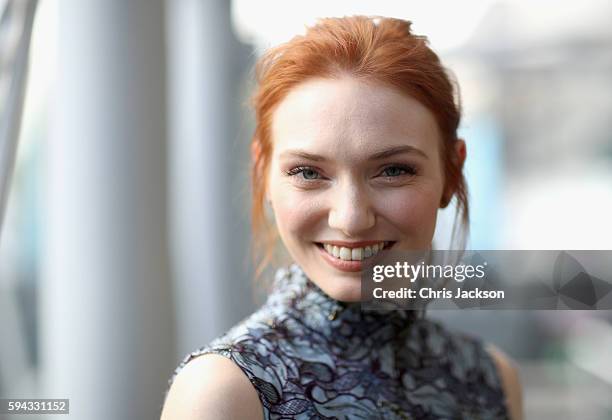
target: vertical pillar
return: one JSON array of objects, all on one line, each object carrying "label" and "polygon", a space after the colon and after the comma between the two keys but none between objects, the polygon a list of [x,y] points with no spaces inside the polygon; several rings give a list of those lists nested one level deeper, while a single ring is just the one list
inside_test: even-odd
[{"label": "vertical pillar", "polygon": [[174,363],[172,302],[166,244],[166,158],[164,0],[62,0],[59,4],[59,54],[52,137],[47,147],[47,211],[45,224],[44,257],[40,295],[41,355],[43,386],[41,394],[48,398],[70,398],[70,417],[91,420],[150,419],[159,417],[169,367]]},{"label": "vertical pillar", "polygon": [[10,184],[18,142],[27,81],[30,43],[35,13],[37,5],[37,0],[0,2],[0,16],[7,15],[0,24],[0,28],[4,33],[0,34],[0,57],[2,61],[0,68],[0,100],[2,104],[0,108],[0,234],[5,209],[8,198]]},{"label": "vertical pillar", "polygon": [[248,146],[250,130],[244,129],[242,80],[248,68],[250,49],[238,43],[232,32],[229,0],[168,0],[167,5],[169,68],[169,130],[172,148],[170,152],[172,197],[170,201],[177,319],[178,352],[180,356],[206,343],[252,310],[250,267],[248,257],[249,234],[248,215]]}]

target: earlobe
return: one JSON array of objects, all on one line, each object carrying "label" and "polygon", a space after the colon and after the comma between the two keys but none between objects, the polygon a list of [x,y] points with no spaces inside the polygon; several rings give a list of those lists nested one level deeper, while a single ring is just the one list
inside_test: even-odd
[{"label": "earlobe", "polygon": [[466,144],[464,140],[460,138],[458,138],[455,143],[455,153],[454,155],[457,160],[458,165],[457,166],[461,169],[462,169],[466,159],[467,155],[467,151]]}]

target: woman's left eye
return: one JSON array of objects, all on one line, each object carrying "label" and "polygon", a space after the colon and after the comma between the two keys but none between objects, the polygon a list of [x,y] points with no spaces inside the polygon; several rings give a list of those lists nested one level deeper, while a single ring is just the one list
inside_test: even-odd
[{"label": "woman's left eye", "polygon": [[417,171],[413,167],[401,165],[393,165],[395,166],[390,166],[384,169],[381,174],[386,177],[396,177],[404,175],[415,175]]}]

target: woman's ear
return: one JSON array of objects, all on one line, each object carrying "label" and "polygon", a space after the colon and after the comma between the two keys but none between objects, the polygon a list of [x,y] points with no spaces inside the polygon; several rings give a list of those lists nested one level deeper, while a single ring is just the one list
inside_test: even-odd
[{"label": "woman's ear", "polygon": [[462,170],[466,159],[467,155],[466,145],[464,140],[460,138],[458,138],[455,143],[455,152],[454,156],[456,157],[457,161],[457,165],[460,170]]},{"label": "woman's ear", "polygon": [[[455,142],[452,156],[454,167],[457,168],[459,175],[461,175],[463,168],[467,155],[466,145],[464,139],[458,138]],[[450,202],[455,191],[455,185],[450,184],[447,179],[445,183],[445,187],[443,195],[440,204],[440,208],[446,208]]]}]

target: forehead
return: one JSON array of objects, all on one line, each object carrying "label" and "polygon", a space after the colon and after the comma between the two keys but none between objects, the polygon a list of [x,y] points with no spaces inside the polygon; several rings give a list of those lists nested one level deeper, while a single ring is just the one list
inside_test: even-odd
[{"label": "forehead", "polygon": [[439,134],[435,116],[423,105],[415,99],[392,87],[346,77],[339,79],[313,79],[296,86],[281,102],[273,114],[272,133],[275,155],[286,149],[300,148],[338,156],[350,155],[355,156],[376,151],[385,146],[411,145],[419,148],[429,155],[434,154],[438,150]]}]

